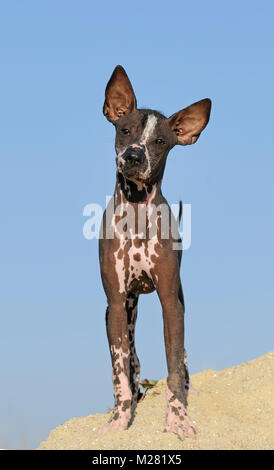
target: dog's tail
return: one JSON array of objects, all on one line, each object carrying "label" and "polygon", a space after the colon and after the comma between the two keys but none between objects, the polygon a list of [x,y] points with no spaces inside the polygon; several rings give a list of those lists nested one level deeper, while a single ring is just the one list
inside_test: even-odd
[{"label": "dog's tail", "polygon": [[178,227],[179,226],[181,221],[182,215],[182,200],[180,200],[179,203],[179,212],[177,220]]}]

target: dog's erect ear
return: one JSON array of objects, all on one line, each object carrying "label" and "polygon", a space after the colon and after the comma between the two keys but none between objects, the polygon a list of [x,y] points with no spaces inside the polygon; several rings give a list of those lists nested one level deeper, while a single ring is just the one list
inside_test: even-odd
[{"label": "dog's erect ear", "polygon": [[210,113],[211,107],[211,100],[207,98],[195,103],[184,109],[172,115],[168,120],[169,125],[171,129],[177,136],[177,144],[183,145],[187,145],[195,143],[198,139],[202,131],[206,126],[209,120]]},{"label": "dog's erect ear", "polygon": [[128,77],[123,67],[118,64],[114,70],[112,75],[107,85],[105,93],[105,100],[103,108],[103,112],[109,121],[114,122],[118,120],[121,117],[130,113],[136,108],[137,104],[135,95],[132,86]]}]

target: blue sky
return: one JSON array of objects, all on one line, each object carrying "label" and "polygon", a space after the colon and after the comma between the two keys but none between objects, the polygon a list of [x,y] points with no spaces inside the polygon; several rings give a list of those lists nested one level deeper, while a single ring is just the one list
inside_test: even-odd
[{"label": "blue sky", "polygon": [[[33,448],[46,438],[50,430],[70,418],[103,411],[112,406],[111,368],[105,329],[106,302],[100,279],[97,241],[83,238],[83,207],[89,203],[105,204],[105,197],[113,193],[115,178],[114,128],[102,115],[105,86],[115,65],[123,64],[134,86],[139,106],[157,109],[168,116],[197,100],[210,96],[213,103],[210,123],[196,145],[174,148],[169,156],[163,183],[163,192],[171,204],[181,199],[192,206],[192,245],[183,255],[182,278],[186,303],[186,340],[191,374],[207,368],[226,368],[254,358],[273,349],[273,169],[273,19],[274,11],[273,2],[173,1],[103,2],[50,0],[46,2],[9,0],[0,4],[0,104],[1,258],[0,403],[0,447]],[[141,297],[136,340],[142,378],[157,379],[166,376],[166,368],[160,304],[155,294]]]}]

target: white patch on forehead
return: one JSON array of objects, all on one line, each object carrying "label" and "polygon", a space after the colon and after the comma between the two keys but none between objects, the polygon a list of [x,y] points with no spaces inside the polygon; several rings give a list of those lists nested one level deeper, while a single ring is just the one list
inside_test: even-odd
[{"label": "white patch on forehead", "polygon": [[154,114],[150,114],[148,117],[146,125],[141,137],[141,141],[140,144],[145,144],[149,138],[152,134],[154,130],[157,123],[157,118]]}]

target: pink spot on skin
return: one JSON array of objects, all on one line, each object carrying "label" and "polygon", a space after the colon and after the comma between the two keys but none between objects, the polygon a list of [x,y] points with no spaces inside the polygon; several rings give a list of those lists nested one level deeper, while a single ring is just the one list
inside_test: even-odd
[{"label": "pink spot on skin", "polygon": [[157,187],[156,189],[156,185],[152,188],[154,189],[150,192],[152,193],[148,193],[147,191],[147,194],[146,201],[149,202],[153,199],[154,199]]},{"label": "pink spot on skin", "polygon": [[142,148],[141,145],[136,144],[132,144],[131,147],[133,148],[137,148],[141,149]]}]

